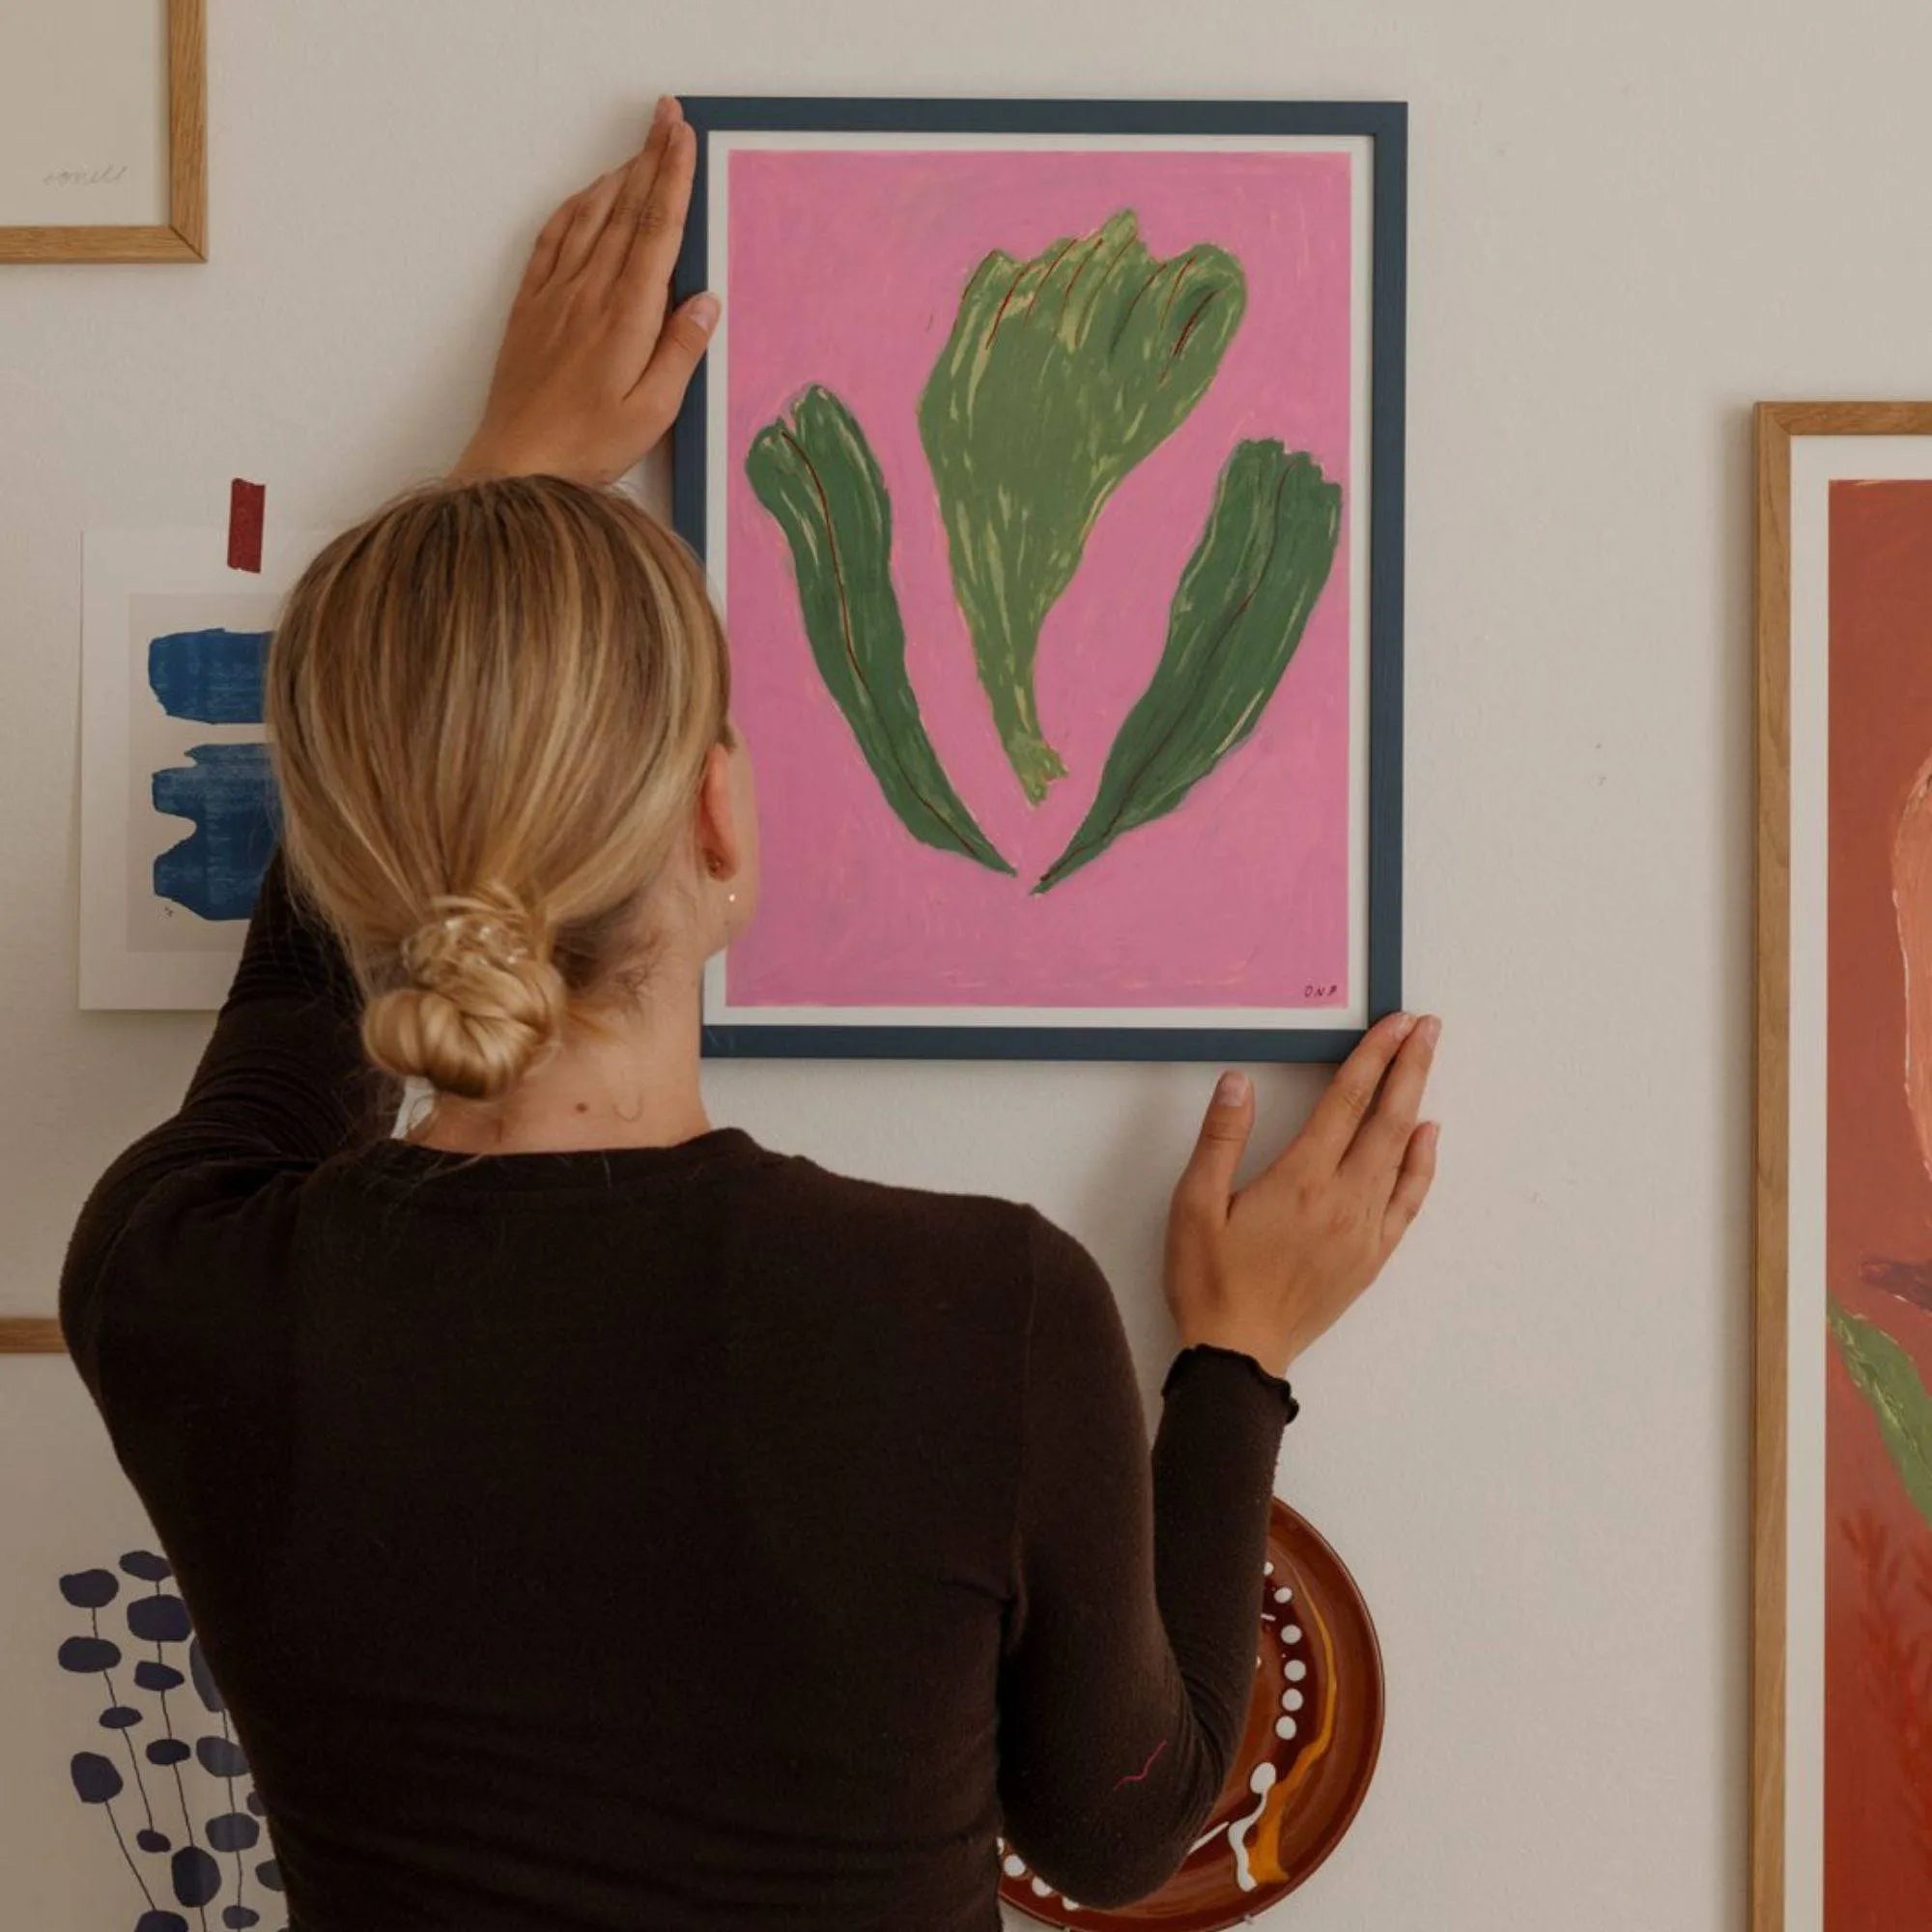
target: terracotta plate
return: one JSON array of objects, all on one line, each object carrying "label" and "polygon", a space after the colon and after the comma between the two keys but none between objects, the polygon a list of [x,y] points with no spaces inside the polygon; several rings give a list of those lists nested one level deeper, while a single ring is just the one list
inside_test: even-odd
[{"label": "terracotta plate", "polygon": [[1082,1932],[1087,1928],[1158,1927],[1167,1932],[1221,1932],[1258,1915],[1300,1885],[1339,1843],[1359,1808],[1374,1775],[1381,1738],[1384,1697],[1380,1653],[1369,1611],[1352,1578],[1331,1548],[1303,1519],[1277,1498],[1272,1504],[1258,1666],[1247,1721],[1234,1768],[1201,1836],[1174,1879],[1135,1906],[1108,1913],[1071,1903],[1038,1878],[1005,1845],[1001,1898],[1040,1924]]}]

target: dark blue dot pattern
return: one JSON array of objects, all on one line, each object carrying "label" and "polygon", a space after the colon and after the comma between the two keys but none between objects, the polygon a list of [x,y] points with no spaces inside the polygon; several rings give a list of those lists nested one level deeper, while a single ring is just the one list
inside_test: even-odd
[{"label": "dark blue dot pattern", "polygon": [[195,1741],[195,1755],[202,1766],[211,1776],[225,1778],[246,1776],[248,1768],[244,1754],[232,1741],[222,1736],[207,1735]]},{"label": "dark blue dot pattern", "polygon": [[260,1835],[260,1827],[255,1819],[245,1812],[231,1811],[210,1818],[204,1832],[209,1844],[216,1852],[232,1853],[249,1850],[256,1844]]},{"label": "dark blue dot pattern", "polygon": [[121,1793],[124,1787],[120,1773],[111,1760],[98,1753],[82,1751],[74,1754],[70,1761],[70,1775],[76,1794],[85,1804],[107,1804]]},{"label": "dark blue dot pattern", "polygon": [[142,1641],[156,1643],[181,1642],[187,1638],[191,1628],[185,1605],[179,1596],[156,1594],[133,1599],[127,1606],[127,1623],[131,1634]]},{"label": "dark blue dot pattern", "polygon": [[219,1892],[222,1881],[220,1868],[213,1857],[200,1846],[185,1846],[173,1853],[170,1863],[171,1879],[176,1899],[183,1905],[199,1908],[212,1902]]},{"label": "dark blue dot pattern", "polygon": [[[150,1548],[122,1553],[117,1568],[77,1569],[58,1577],[59,1594],[83,1625],[60,1642],[56,1661],[66,1674],[101,1679],[106,1695],[92,1711],[103,1749],[75,1752],[69,1762],[69,1778],[80,1803],[104,1812],[111,1855],[124,1861],[139,1893],[134,1932],[190,1932],[189,1911],[199,1921],[193,1932],[210,1932],[214,1918],[230,1932],[243,1932],[262,1923],[261,1890],[281,1891],[281,1875],[264,1828],[264,1810],[213,1673],[194,1634],[186,1603],[169,1584],[174,1573],[166,1557]],[[122,1642],[101,1634],[100,1611],[111,1604],[125,1619],[128,1635]],[[169,1701],[192,1684],[195,1702]]]},{"label": "dark blue dot pattern", "polygon": [[197,1692],[207,1709],[213,1714],[220,1714],[226,1707],[198,1639],[191,1639],[188,1648],[188,1667]]},{"label": "dark blue dot pattern", "polygon": [[58,1662],[64,1670],[75,1673],[96,1673],[114,1668],[122,1660],[122,1654],[118,1646],[109,1640],[93,1636],[73,1636],[63,1641],[58,1651]]},{"label": "dark blue dot pattern", "polygon": [[92,1569],[62,1577],[59,1586],[63,1597],[72,1606],[87,1608],[98,1608],[111,1603],[117,1595],[120,1587],[119,1580],[112,1572],[102,1569]]}]

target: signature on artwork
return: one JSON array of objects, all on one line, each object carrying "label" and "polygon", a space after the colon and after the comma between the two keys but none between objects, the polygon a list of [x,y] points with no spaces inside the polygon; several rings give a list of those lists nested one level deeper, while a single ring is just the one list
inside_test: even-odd
[{"label": "signature on artwork", "polygon": [[52,187],[86,187],[117,184],[129,172],[126,162],[76,169],[58,169],[43,174],[43,185]]}]

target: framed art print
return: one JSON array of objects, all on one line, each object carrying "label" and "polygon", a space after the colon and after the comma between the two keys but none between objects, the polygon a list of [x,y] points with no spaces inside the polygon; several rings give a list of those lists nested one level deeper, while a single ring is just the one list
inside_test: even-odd
[{"label": "framed art print", "polygon": [[259,570],[231,568],[219,529],[90,530],[83,549],[79,1003],[83,1009],[216,1009],[226,996],[278,829],[278,812],[265,729],[265,672],[270,633],[287,590],[328,535],[321,530],[277,532],[265,543]]},{"label": "framed art print", "polygon": [[1932,1924],[1932,404],[1763,405],[1759,412],[1759,731],[1758,1086],[1753,1527],[1753,1932],[1840,1932]]},{"label": "framed art print", "polygon": [[55,5],[25,4],[0,9],[0,262],[200,262],[207,252],[205,0],[61,0]]},{"label": "framed art print", "polygon": [[735,717],[751,746],[766,856],[761,914],[706,975],[706,1048],[714,1053],[1333,1060],[1400,997],[1401,670],[1405,109],[1387,104],[693,99],[700,163],[679,288],[716,290],[724,314],[677,429],[674,498],[680,530],[703,554],[732,639]]}]

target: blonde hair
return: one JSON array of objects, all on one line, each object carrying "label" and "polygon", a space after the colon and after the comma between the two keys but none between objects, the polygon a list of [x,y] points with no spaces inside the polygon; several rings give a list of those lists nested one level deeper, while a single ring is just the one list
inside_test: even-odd
[{"label": "blonde hair", "polygon": [[639,906],[689,823],[710,748],[726,739],[729,681],[725,641],[696,559],[672,534],[622,496],[549,477],[528,477],[433,487],[393,503],[329,543],[307,568],[290,597],[269,654],[268,720],[282,805],[284,845],[298,887],[335,929],[364,988],[363,1044],[378,1067],[479,1100],[503,1094],[554,1049],[573,1013],[598,1001],[639,953]]}]

